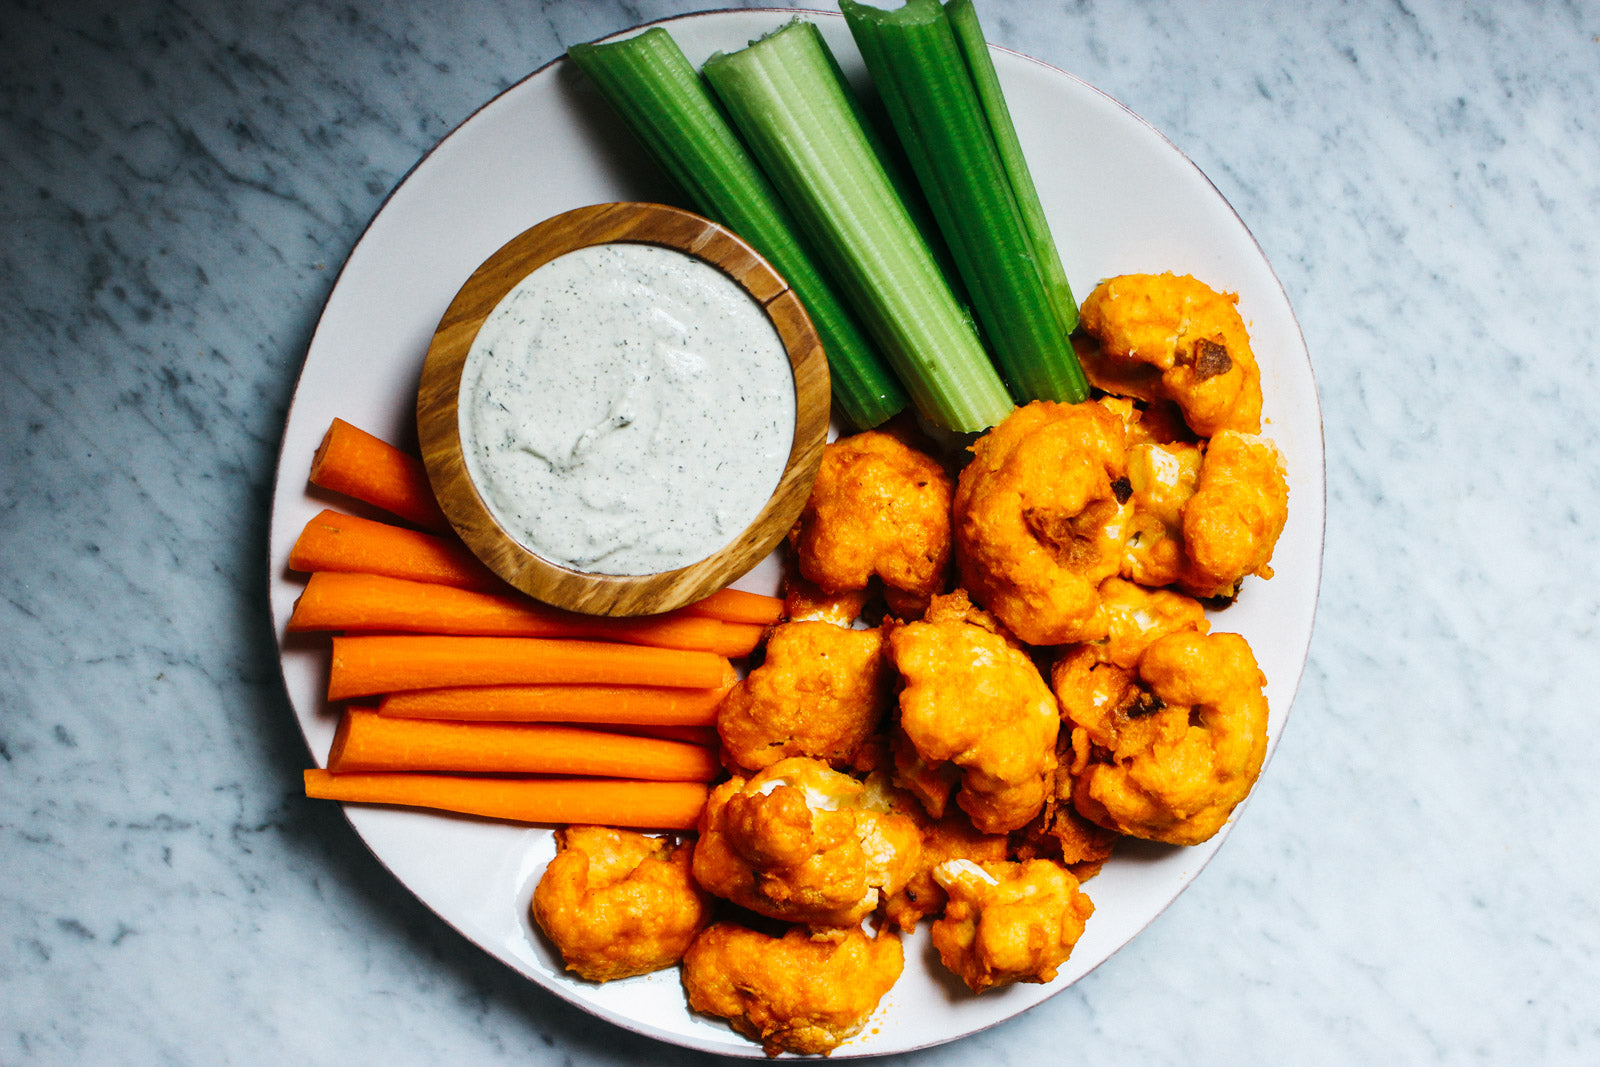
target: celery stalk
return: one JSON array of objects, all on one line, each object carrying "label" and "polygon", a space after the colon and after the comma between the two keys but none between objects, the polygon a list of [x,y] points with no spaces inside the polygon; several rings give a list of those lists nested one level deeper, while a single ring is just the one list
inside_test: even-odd
[{"label": "celery stalk", "polygon": [[1046,283],[1034,241],[954,28],[939,0],[910,0],[898,10],[887,11],[850,0],[841,0],[842,11],[968,289],[975,311],[1013,396],[1020,402],[1039,399],[1079,402],[1088,396],[1087,384]]},{"label": "celery stalk", "polygon": [[946,0],[945,9],[965,59],[1035,252],[1035,260],[1064,335],[1069,335],[1077,326],[1078,309],[1017,134],[972,0]]},{"label": "celery stalk", "polygon": [[702,70],[741,136],[800,224],[805,237],[872,335],[924,416],[947,429],[972,433],[996,424],[1011,410],[1010,398],[861,127],[831,55],[814,25],[796,21],[737,52],[714,55]]},{"label": "celery stalk", "polygon": [[775,266],[800,298],[816,328],[828,358],[836,410],[858,429],[877,425],[906,407],[908,395],[802,246],[788,211],[727,123],[701,79],[666,30],[657,27],[620,41],[572,46],[567,55],[596,85],[634,134],[685,193],[696,211],[732,229]]},{"label": "celery stalk", "polygon": [[964,285],[903,149],[876,101],[864,100],[850,88],[845,74],[831,50],[825,49],[835,80],[845,88],[845,96],[860,127],[876,154],[893,188],[937,262],[957,302],[966,310],[969,304]]}]

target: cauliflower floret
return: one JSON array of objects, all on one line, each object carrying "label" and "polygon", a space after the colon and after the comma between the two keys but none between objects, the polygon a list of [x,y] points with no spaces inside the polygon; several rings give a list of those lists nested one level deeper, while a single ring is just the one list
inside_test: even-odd
[{"label": "cauliflower floret", "polygon": [[1038,646],[1098,638],[1098,589],[1100,582],[1118,572],[1124,537],[1124,506],[1128,492],[1122,422],[1098,403],[1072,405],[1038,401],[1017,410],[972,445],[973,459],[960,475],[953,504],[956,561],[960,578],[973,597],[1024,641]]},{"label": "cauliflower floret", "polygon": [[1208,437],[1223,429],[1258,433],[1262,400],[1259,369],[1249,345],[1248,332],[1236,308],[1237,294],[1221,294],[1191,276],[1128,274],[1103,281],[1082,304],[1077,351],[1090,382],[1106,392],[1148,400],[1170,399],[1177,404],[1194,433]]},{"label": "cauliflower floret", "polygon": [[957,859],[936,867],[934,877],[950,896],[943,917],[933,923],[930,937],[943,962],[975,992],[1013,982],[1048,983],[1077,943],[1094,908],[1071,873],[1053,861],[1038,859],[1022,862],[977,863]]},{"label": "cauliflower floret", "polygon": [[1183,509],[1183,536],[1188,563],[1179,579],[1179,586],[1198,597],[1234,596],[1244,576],[1272,577],[1270,561],[1287,518],[1289,492],[1283,457],[1271,439],[1249,434],[1222,432],[1213,436],[1207,446],[1196,491]]},{"label": "cauliflower floret", "polygon": [[810,756],[838,767],[859,763],[860,751],[884,718],[890,699],[881,631],[847,629],[825,622],[790,622],[775,627],[768,638],[764,661],[728,692],[719,708],[717,725],[728,763],[748,771],[759,770],[791,756]]},{"label": "cauliflower floret", "polygon": [[877,907],[882,896],[896,892],[913,871],[921,838],[914,823],[904,815],[875,810],[862,782],[809,758],[795,757],[778,762],[750,779],[735,776],[712,791],[702,814],[692,873],[702,888],[757,913],[785,921],[830,926],[856,925]]},{"label": "cauliflower floret", "polygon": [[1263,677],[1246,641],[1237,634],[1185,631],[1161,637],[1149,646],[1133,671],[1104,662],[1088,647],[1075,648],[1058,661],[1051,675],[1064,717],[1072,726],[1071,796],[1077,811],[1097,824],[1133,836],[1175,844],[1197,844],[1213,836],[1253,786],[1266,754],[1268,711]]},{"label": "cauliflower floret", "polygon": [[1147,586],[1174,584],[1196,597],[1234,597],[1245,576],[1271,577],[1270,560],[1287,518],[1289,492],[1282,455],[1271,440],[1257,435],[1221,431],[1204,444],[1137,445],[1129,450],[1130,517],[1121,570],[1124,576]]},{"label": "cauliflower floret", "polygon": [[696,940],[683,960],[682,979],[692,1010],[727,1019],[735,1030],[759,1042],[770,1057],[783,1052],[826,1055],[859,1030],[904,969],[903,949],[898,937],[887,933],[871,939],[858,927],[811,935],[797,926],[778,938],[736,924],[723,922],[708,927]]},{"label": "cauliflower floret", "polygon": [[532,910],[535,921],[560,951],[568,969],[596,983],[638,975],[675,965],[709,918],[708,900],[690,876],[691,846],[615,828],[573,826],[555,832],[558,852],[545,869],[533,895]]},{"label": "cauliflower floret", "polygon": [[930,597],[944,588],[950,551],[951,478],[937,461],[884,431],[865,431],[827,444],[813,489],[790,537],[801,575],[829,595],[868,588],[874,577],[881,579],[890,611],[905,618],[920,614]]},{"label": "cauliflower floret", "polygon": [[[938,778],[940,765],[949,764],[961,772],[957,802],[983,833],[1003,833],[1023,826],[1040,812],[1049,789],[1059,724],[1056,702],[1030,657],[987,614],[971,607],[963,591],[933,599],[925,620],[894,627],[888,637],[889,658],[903,678],[898,726],[905,743],[896,748],[897,779],[923,796],[929,775]],[[928,809],[937,817],[944,809],[941,801]]]}]

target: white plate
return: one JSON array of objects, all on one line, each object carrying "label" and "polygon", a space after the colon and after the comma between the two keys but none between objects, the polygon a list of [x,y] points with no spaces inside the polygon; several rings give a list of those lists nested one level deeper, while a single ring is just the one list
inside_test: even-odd
[{"label": "white plate", "polygon": [[[335,415],[396,442],[412,442],[414,391],[431,333],[460,284],[494,249],[528,226],[571,207],[611,200],[664,198],[670,192],[624,129],[570,64],[557,60],[491,101],[421,160],[375,217],[337,279],[309,349],[283,439],[271,526],[270,595],[279,635],[304,580],[285,569],[289,548],[306,521],[322,507],[350,505],[306,487],[314,447]],[[1274,556],[1275,579],[1248,581],[1239,602],[1214,619],[1214,628],[1246,634],[1269,680],[1270,740],[1276,746],[1305,662],[1319,581],[1324,517],[1323,448],[1317,395],[1304,342],[1283,289],[1250,233],[1216,189],[1173,144],[1117,102],[1067,74],[1022,56],[995,49],[996,64],[1053,229],[1080,299],[1100,278],[1125,272],[1175,270],[1237,293],[1262,369],[1268,430],[1288,458],[1291,516]],[[628,1029],[680,1045],[755,1059],[760,1049],[719,1022],[688,1013],[676,970],[598,986],[568,978],[529,920],[527,903],[552,848],[550,831],[425,813],[351,805],[346,816],[372,851],[416,896],[472,941],[564,999]],[[862,1035],[836,1051],[834,1058],[904,1051],[949,1041],[1000,1022],[1062,990],[1117,951],[1161,912],[1212,857],[1227,831],[1188,849],[1125,843],[1087,890],[1098,908],[1073,955],[1051,985],[1019,985],[973,997],[941,971],[923,930],[907,942],[908,969]],[[327,641],[283,639],[280,656],[289,696],[314,757],[325,762],[337,717],[325,700]],[[663,22],[696,65],[717,49],[732,50],[789,19],[789,11],[701,13]],[[850,76],[861,78],[860,62],[841,17],[813,15]],[[777,564],[769,560],[737,584],[767,592],[776,589]]]}]

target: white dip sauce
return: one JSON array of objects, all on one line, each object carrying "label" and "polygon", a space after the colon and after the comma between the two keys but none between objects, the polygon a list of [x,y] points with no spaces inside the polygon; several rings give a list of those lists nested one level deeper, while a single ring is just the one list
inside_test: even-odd
[{"label": "white dip sauce", "polygon": [[535,270],[504,297],[482,325],[465,361],[457,411],[468,473],[497,522],[526,548],[549,561],[590,573],[637,575],[676,569],[706,558],[736,537],[755,519],[776,487],[787,461],[795,426],[795,384],[782,340],[763,309],[747,292],[713,266],[674,249],[617,242],[572,251]]}]

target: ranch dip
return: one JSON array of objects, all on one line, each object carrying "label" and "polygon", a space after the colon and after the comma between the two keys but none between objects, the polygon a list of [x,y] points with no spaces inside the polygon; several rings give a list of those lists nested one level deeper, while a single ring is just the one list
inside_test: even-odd
[{"label": "ranch dip", "polygon": [[489,510],[506,532],[543,559],[583,572],[628,575],[650,574],[691,565],[728,544],[760,514],[785,468],[795,429],[795,387],[784,344],[761,305],[714,266],[672,248],[614,242],[568,252],[535,270],[507,293],[482,325],[464,363],[458,406],[460,434],[469,475]]}]

